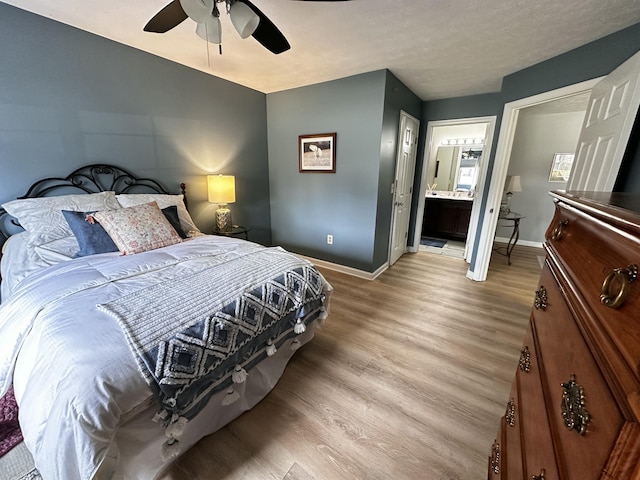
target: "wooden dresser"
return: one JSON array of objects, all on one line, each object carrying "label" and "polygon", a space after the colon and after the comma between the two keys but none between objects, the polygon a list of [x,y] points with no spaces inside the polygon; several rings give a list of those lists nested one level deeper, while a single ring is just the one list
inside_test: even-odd
[{"label": "wooden dresser", "polygon": [[640,279],[636,279],[640,258],[640,195],[578,192],[554,193],[555,215],[546,233],[545,251],[546,257],[510,395],[489,459],[488,479],[607,480],[640,479]]}]

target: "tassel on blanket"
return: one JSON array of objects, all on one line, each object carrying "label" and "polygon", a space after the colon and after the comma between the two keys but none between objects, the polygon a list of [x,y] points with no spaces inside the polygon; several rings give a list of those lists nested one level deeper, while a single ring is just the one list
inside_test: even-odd
[{"label": "tassel on blanket", "polygon": [[276,347],[273,343],[271,339],[269,339],[267,343],[266,352],[267,356],[272,356],[277,352],[277,348]]},{"label": "tassel on blanket", "polygon": [[230,388],[225,396],[222,400],[222,405],[226,406],[232,404],[240,398],[240,395],[232,388]]},{"label": "tassel on blanket", "polygon": [[317,318],[317,325],[320,327],[324,326],[325,321],[328,317],[328,313],[325,307],[322,307],[320,313]]},{"label": "tassel on blanket", "polygon": [[297,350],[301,345],[298,339],[296,337],[292,342],[290,346],[291,350]]},{"label": "tassel on blanket", "polygon": [[177,414],[174,414],[169,425],[165,428],[165,434],[167,437],[175,439],[181,437],[183,433],[188,420],[187,418],[178,416]]},{"label": "tassel on blanket", "polygon": [[306,327],[304,323],[300,320],[302,319],[298,319],[294,327],[294,333],[299,334],[303,333],[306,331]]},{"label": "tassel on blanket", "polygon": [[236,366],[233,373],[232,374],[232,378],[233,382],[239,384],[239,383],[243,383],[246,379],[248,375],[248,374],[244,368],[243,369],[241,365],[236,365]]},{"label": "tassel on blanket", "polygon": [[168,414],[169,413],[165,410],[161,410],[155,414],[152,420],[155,423],[162,422],[167,418]]},{"label": "tassel on blanket", "polygon": [[173,438],[172,438],[165,442],[162,446],[161,456],[163,461],[166,461],[178,456],[180,452],[179,442]]}]

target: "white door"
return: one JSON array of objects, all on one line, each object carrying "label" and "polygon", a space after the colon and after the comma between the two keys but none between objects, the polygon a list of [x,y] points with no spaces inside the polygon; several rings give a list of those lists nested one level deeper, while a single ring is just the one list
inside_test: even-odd
[{"label": "white door", "polygon": [[612,191],[614,186],[640,102],[640,52],[638,52],[597,84],[592,91],[577,147],[574,164],[566,190]]},{"label": "white door", "polygon": [[419,126],[419,121],[406,113],[400,112],[400,123],[394,187],[391,243],[389,265],[393,265],[407,250],[407,241],[415,167]]}]

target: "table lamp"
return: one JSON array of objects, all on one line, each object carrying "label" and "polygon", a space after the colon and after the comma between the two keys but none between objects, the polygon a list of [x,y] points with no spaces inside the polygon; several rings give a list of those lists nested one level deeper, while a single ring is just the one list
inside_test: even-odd
[{"label": "table lamp", "polygon": [[208,202],[219,204],[215,213],[216,219],[216,229],[221,232],[228,232],[232,230],[232,223],[231,212],[227,206],[227,204],[235,202],[235,177],[230,175],[207,175],[208,195]]},{"label": "table lamp", "polygon": [[507,186],[506,193],[507,200],[506,207],[507,213],[511,212],[510,211],[510,202],[514,192],[522,192],[521,181],[521,177],[516,175],[511,176]]}]

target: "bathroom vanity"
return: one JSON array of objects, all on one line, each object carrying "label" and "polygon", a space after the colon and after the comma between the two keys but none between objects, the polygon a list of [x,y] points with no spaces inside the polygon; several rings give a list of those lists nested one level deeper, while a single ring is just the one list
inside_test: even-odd
[{"label": "bathroom vanity", "polygon": [[425,198],[425,205],[423,217],[422,232],[422,236],[462,240],[466,239],[468,231],[473,200],[466,192],[437,192],[428,192]]}]

